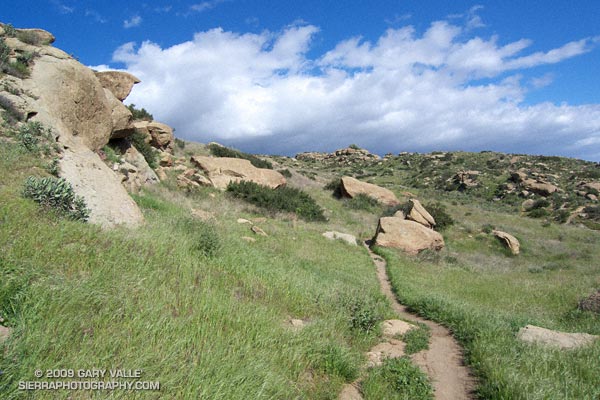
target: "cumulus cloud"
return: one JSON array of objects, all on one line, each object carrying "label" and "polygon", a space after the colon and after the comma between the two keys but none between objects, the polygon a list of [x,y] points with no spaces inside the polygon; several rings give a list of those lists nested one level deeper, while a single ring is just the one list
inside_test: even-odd
[{"label": "cumulus cloud", "polygon": [[525,39],[501,45],[498,37],[486,38],[468,35],[469,27],[438,20],[420,35],[410,26],[387,30],[376,42],[369,42],[358,37],[345,40],[317,58],[308,57],[312,41],[319,31],[316,26],[294,24],[279,32],[235,33],[218,28],[195,34],[192,40],[165,48],[151,42],[123,44],[113,55],[114,61],[124,63],[127,70],[141,79],[128,100],[152,111],[156,117],[174,126],[183,138],[206,142],[216,140],[256,152],[288,154],[310,150],[330,150],[354,143],[379,153],[408,151],[457,150],[491,150],[567,155],[600,160],[600,104],[574,106],[545,103],[526,105],[524,100],[531,87],[551,84],[552,74],[522,81],[521,73],[528,68],[556,63],[592,50],[594,39],[583,39],[543,52],[526,53],[531,42]]},{"label": "cumulus cloud", "polygon": [[135,15],[130,18],[131,19],[124,20],[123,25],[123,27],[127,29],[130,28],[139,26],[142,22],[142,17],[138,15]]}]

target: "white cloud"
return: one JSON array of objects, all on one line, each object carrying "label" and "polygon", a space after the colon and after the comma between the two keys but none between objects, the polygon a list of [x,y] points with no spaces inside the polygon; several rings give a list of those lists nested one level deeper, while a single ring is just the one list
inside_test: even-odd
[{"label": "white cloud", "polygon": [[126,29],[139,26],[142,22],[142,17],[138,15],[135,15],[130,18],[131,19],[125,20],[124,19],[123,26]]},{"label": "white cloud", "polygon": [[107,19],[105,18],[99,13],[97,11],[88,9],[89,10],[86,10],[84,15],[87,17],[91,17],[92,18],[97,22],[102,23],[106,23],[107,21]]},{"label": "white cloud", "polygon": [[209,10],[214,8],[220,4],[226,1],[227,0],[210,0],[208,1],[202,1],[204,2],[194,4],[190,6],[190,10],[196,12],[201,12]]},{"label": "white cloud", "polygon": [[319,30],[311,25],[292,25],[279,32],[247,33],[241,34],[215,29],[195,34],[193,40],[166,48],[150,42],[125,44],[114,52],[114,61],[124,63],[127,70],[143,80],[134,89],[128,100],[151,111],[158,118],[174,126],[183,137],[204,142],[218,140],[242,147],[248,151],[286,153],[313,150],[330,150],[355,143],[380,153],[408,150],[429,151],[442,149],[493,150],[568,155],[590,158],[600,156],[600,104],[574,106],[545,103],[527,106],[523,101],[530,88],[551,83],[552,75],[521,83],[521,71],[535,66],[555,63],[592,50],[593,40],[585,39],[543,52],[526,53],[530,40],[520,40],[500,46],[498,37],[486,38],[466,35],[468,28],[438,20],[419,36],[411,26],[388,30],[374,43],[351,37],[316,59],[308,57],[312,40]]}]

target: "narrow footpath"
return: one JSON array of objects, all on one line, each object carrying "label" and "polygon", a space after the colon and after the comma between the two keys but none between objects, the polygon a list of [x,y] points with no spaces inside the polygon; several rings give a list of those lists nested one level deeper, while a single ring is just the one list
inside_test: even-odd
[{"label": "narrow footpath", "polygon": [[[474,398],[475,379],[464,362],[462,349],[446,327],[432,321],[424,319],[408,311],[406,307],[399,303],[393,293],[387,274],[385,260],[371,251],[372,250],[365,245],[376,267],[376,273],[380,284],[381,290],[389,300],[394,310],[400,318],[410,322],[419,322],[427,325],[431,330],[431,335],[429,343],[429,349],[413,354],[411,358],[431,380],[434,391],[435,400],[469,400]],[[342,392],[340,398],[351,399],[362,399],[357,389],[358,381],[351,385],[347,385]]]}]

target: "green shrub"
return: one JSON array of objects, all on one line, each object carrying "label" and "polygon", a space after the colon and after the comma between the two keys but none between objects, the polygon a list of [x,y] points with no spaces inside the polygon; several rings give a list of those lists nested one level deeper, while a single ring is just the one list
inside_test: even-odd
[{"label": "green shrub", "polygon": [[113,164],[121,162],[121,158],[113,148],[107,145],[105,145],[101,150],[104,154],[107,160]]},{"label": "green shrub", "polygon": [[358,150],[362,149],[357,145],[355,144],[350,144],[348,147],[351,149]]},{"label": "green shrub", "polygon": [[153,121],[154,119],[153,115],[148,112],[145,108],[139,109],[136,108],[134,103],[127,106],[127,107],[132,114],[134,120],[140,120]]},{"label": "green shrub", "polygon": [[209,146],[209,149],[212,155],[216,157],[225,157],[245,159],[249,161],[253,165],[258,168],[273,169],[273,165],[269,162],[261,159],[253,155],[246,153],[233,149],[225,147],[215,143],[211,143]]},{"label": "green shrub", "polygon": [[316,203],[314,199],[304,192],[296,188],[284,187],[273,189],[248,181],[242,181],[238,182],[230,182],[226,190],[234,197],[242,199],[250,203],[273,212],[280,211],[296,213],[300,217],[308,221],[325,221],[326,219],[323,213],[323,209]]},{"label": "green shrub", "polygon": [[[46,129],[40,122],[35,121],[31,121],[22,125],[21,125],[16,133],[16,138],[22,147],[28,151],[33,153],[42,151],[41,152],[46,155],[50,155],[53,150],[57,150],[56,143],[53,143],[53,137],[50,129]],[[54,148],[50,145],[53,144]]]},{"label": "green shrub", "polygon": [[548,210],[547,210],[543,208],[535,208],[537,209],[532,209],[528,214],[529,217],[534,218],[540,218],[548,216],[549,214]]},{"label": "green shrub", "polygon": [[486,233],[487,234],[491,234],[492,232],[495,228],[496,227],[490,224],[486,224],[482,226],[482,232]]},{"label": "green shrub", "polygon": [[288,170],[290,169],[282,169],[277,171],[282,174],[285,178],[290,178],[292,177],[292,173]]},{"label": "green shrub", "polygon": [[324,190],[332,190],[333,192],[333,196],[337,198],[341,198],[342,196],[342,183],[341,178],[334,178],[323,187]]},{"label": "green shrub", "polygon": [[5,42],[3,38],[0,38],[0,65],[3,66],[8,63],[11,50]]},{"label": "green shrub", "polygon": [[183,150],[185,147],[185,141],[178,138],[175,138],[175,143],[178,148]]},{"label": "green shrub", "polygon": [[45,208],[56,210],[60,214],[74,220],[85,221],[89,218],[89,211],[82,197],[76,196],[70,183],[61,178],[49,177],[40,178],[33,176],[29,176],[26,180],[22,194],[26,198],[30,198],[41,205]]},{"label": "green shrub", "polygon": [[383,313],[375,300],[359,294],[354,293],[343,296],[341,300],[343,308],[346,310],[349,325],[352,329],[367,333],[374,331],[378,327],[378,323],[383,319]]},{"label": "green shrub", "polygon": [[404,357],[385,360],[382,366],[371,370],[367,378],[362,382],[361,387],[365,398],[382,399],[417,400],[429,400],[433,399],[433,389],[426,375],[416,366],[411,361],[409,357]]},{"label": "green shrub", "polygon": [[47,164],[46,169],[49,173],[57,177],[58,177],[59,173],[59,159],[56,157],[55,157]]},{"label": "green shrub", "polygon": [[430,328],[423,324],[419,324],[419,327],[411,329],[401,336],[406,345],[404,350],[406,355],[410,355],[429,348]]},{"label": "green shrub", "polygon": [[412,209],[414,204],[410,200],[406,202],[395,206],[390,206],[385,209],[382,214],[382,217],[386,217],[393,216],[396,212],[401,211],[404,215],[408,215]]},{"label": "green shrub", "polygon": [[144,157],[149,166],[154,169],[158,167],[158,159],[157,150],[145,141],[146,137],[143,133],[137,131],[130,136],[130,141],[134,146]]},{"label": "green shrub", "polygon": [[212,257],[218,254],[221,247],[221,242],[214,226],[194,218],[187,217],[177,220],[176,226],[187,236],[191,243],[190,247],[192,251],[198,252],[208,257]]},{"label": "green shrub", "polygon": [[532,210],[535,209],[545,208],[550,206],[551,204],[548,200],[544,199],[539,199],[535,201],[534,202],[531,208]]},{"label": "green shrub", "polygon": [[436,223],[435,230],[442,231],[454,224],[453,218],[448,214],[444,205],[438,202],[430,203],[425,206],[425,208],[430,214],[434,219]]},{"label": "green shrub", "polygon": [[13,25],[11,24],[4,24],[3,27],[5,34],[8,37],[15,37],[17,32]]},{"label": "green shrub", "polygon": [[4,121],[10,125],[14,125],[16,122],[20,121],[24,118],[22,114],[10,99],[0,94],[0,108],[3,109],[3,113],[2,113]]},{"label": "green shrub", "polygon": [[361,193],[345,202],[345,205],[352,209],[357,210],[373,211],[379,207],[380,203],[375,199],[365,194]]}]

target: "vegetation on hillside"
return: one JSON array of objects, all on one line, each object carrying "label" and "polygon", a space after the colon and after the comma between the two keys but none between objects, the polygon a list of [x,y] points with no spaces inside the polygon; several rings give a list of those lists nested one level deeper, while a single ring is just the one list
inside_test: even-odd
[{"label": "vegetation on hillside", "polygon": [[311,196],[298,189],[285,186],[275,189],[260,185],[256,183],[248,181],[242,181],[238,182],[230,182],[227,188],[227,192],[231,194],[233,197],[243,199],[243,200],[272,212],[291,212],[308,221],[325,221],[326,219],[321,208],[314,200]]},{"label": "vegetation on hillside", "polygon": [[134,120],[153,121],[154,119],[153,115],[151,114],[144,108],[138,109],[133,103],[127,106],[127,107],[132,114]]},{"label": "vegetation on hillside", "polygon": [[249,161],[254,166],[258,168],[273,169],[273,165],[269,161],[263,160],[253,155],[246,153],[220,145],[216,143],[212,143],[208,146],[212,155],[216,157],[225,157],[245,159]]}]

